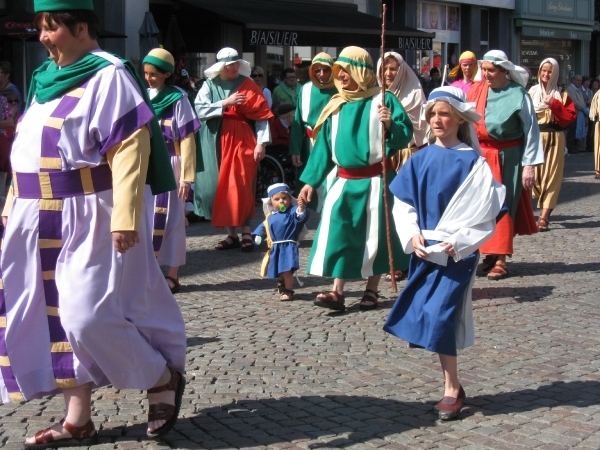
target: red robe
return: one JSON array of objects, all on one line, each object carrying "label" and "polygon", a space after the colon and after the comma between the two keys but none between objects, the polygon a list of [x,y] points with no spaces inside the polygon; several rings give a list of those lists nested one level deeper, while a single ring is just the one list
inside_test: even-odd
[{"label": "red robe", "polygon": [[245,102],[241,105],[224,108],[220,137],[221,151],[221,158],[212,218],[212,225],[218,227],[242,226],[247,219],[254,217],[255,205],[255,181],[257,170],[257,163],[254,158],[254,150],[257,143],[255,134],[247,120],[268,120],[273,116],[260,87],[248,77],[236,91],[246,96]]}]

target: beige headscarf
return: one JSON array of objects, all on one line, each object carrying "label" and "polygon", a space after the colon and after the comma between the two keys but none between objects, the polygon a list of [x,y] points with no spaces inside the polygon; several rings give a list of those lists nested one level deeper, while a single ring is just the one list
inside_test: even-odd
[{"label": "beige headscarf", "polygon": [[[549,108],[543,100],[546,95],[550,95],[562,102],[561,94],[558,90],[559,66],[557,61],[552,58],[546,58],[541,63],[539,67],[538,78],[539,81],[537,85],[532,86],[529,91],[529,95],[531,96],[536,113],[542,113]],[[552,73],[545,89],[542,83],[539,74],[541,72],[543,65],[548,63],[552,65]]]},{"label": "beige headscarf", "polygon": [[[426,98],[419,80],[417,76],[403,59],[401,55],[395,52],[386,52],[384,58],[392,57],[398,61],[399,65],[398,72],[390,87],[386,89],[393,93],[399,100],[409,116],[413,126],[413,138],[410,144],[414,143],[418,147],[427,143],[426,134],[427,123],[421,116],[421,106],[426,102]],[[377,64],[377,77],[379,85],[382,86],[381,71],[382,61],[380,57]]]},{"label": "beige headscarf", "polygon": [[[342,104],[349,102],[356,101],[372,97],[378,94],[381,90],[376,84],[376,79],[374,71],[372,58],[367,51],[359,47],[351,46],[343,49],[333,67],[333,76],[335,85],[338,90],[338,94],[334,95],[330,100],[321,113],[313,131],[313,136],[315,141],[322,125],[330,115],[339,110]],[[339,75],[340,68],[349,73],[352,78],[358,85],[358,90],[354,91],[343,90]]]},{"label": "beige headscarf", "polygon": [[332,57],[328,53],[322,52],[316,55],[313,59],[311,65],[309,69],[309,76],[313,84],[320,89],[334,88],[333,70],[327,83],[323,84],[318,81],[313,72],[313,66],[316,64],[327,66],[333,69],[334,62]]}]

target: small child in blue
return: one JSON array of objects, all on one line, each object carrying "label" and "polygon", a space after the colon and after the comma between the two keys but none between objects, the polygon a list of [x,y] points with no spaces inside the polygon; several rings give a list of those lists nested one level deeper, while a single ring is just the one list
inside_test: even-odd
[{"label": "small child in blue", "polygon": [[[292,195],[288,186],[283,183],[278,183],[268,187],[268,198],[263,200],[263,208],[266,217],[265,221],[256,228],[253,233],[256,243],[260,244],[262,238],[266,236],[269,249],[264,257],[261,268],[261,276],[279,280],[278,287],[281,301],[287,301],[292,300],[294,295],[293,287],[294,281],[293,274],[299,267],[298,239],[305,223],[308,219],[309,215],[302,200],[296,200]],[[298,206],[291,206],[297,202]]]}]

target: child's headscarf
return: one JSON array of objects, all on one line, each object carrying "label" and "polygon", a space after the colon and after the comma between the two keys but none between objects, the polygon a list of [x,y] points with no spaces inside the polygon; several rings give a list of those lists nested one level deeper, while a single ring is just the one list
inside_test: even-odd
[{"label": "child's headscarf", "polygon": [[288,185],[284,183],[276,183],[267,187],[267,193],[268,197],[262,199],[263,205],[263,211],[266,217],[267,216],[272,213],[277,213],[282,212],[272,207],[271,202],[272,197],[276,194],[282,192],[286,192],[291,198],[291,202],[293,206],[297,206],[297,199],[293,195]]},{"label": "child's headscarf", "polygon": [[476,111],[476,104],[468,102],[464,92],[460,88],[449,86],[444,86],[435,89],[431,92],[425,105],[423,105],[422,114],[426,121],[429,112],[437,102],[442,101],[448,103],[460,117],[468,123],[471,141],[470,145],[478,154],[482,154],[477,136],[473,124],[480,120],[481,116]]}]

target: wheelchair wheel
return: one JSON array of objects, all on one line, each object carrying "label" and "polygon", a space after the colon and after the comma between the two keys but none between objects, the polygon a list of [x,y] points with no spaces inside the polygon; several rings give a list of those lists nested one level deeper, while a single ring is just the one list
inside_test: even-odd
[{"label": "wheelchair wheel", "polygon": [[269,155],[265,155],[265,158],[258,163],[256,182],[256,203],[261,205],[261,199],[267,197],[267,190],[270,185],[277,183],[285,183],[285,179],[284,170],[280,163],[273,157]]}]

